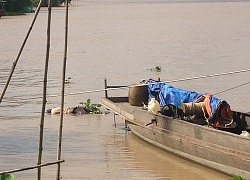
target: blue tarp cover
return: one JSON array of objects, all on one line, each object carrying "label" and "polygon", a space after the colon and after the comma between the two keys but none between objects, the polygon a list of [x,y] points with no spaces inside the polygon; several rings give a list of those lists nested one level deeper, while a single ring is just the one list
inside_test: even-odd
[{"label": "blue tarp cover", "polygon": [[[164,107],[166,105],[173,105],[179,108],[181,103],[185,103],[194,102],[200,97],[207,93],[200,93],[193,91],[185,90],[177,88],[175,88],[162,82],[155,81],[151,79],[150,78],[147,82],[148,85],[149,99],[154,98],[158,100],[160,104],[161,107]],[[211,113],[209,116],[211,119],[218,105],[220,104],[221,100],[211,95],[210,97],[210,101]]]}]

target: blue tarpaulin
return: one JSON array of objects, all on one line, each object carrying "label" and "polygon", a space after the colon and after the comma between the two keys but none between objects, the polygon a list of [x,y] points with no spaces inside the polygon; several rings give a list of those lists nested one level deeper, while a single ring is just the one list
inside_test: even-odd
[{"label": "blue tarpaulin", "polygon": [[[180,108],[180,104],[183,103],[196,102],[197,99],[202,96],[206,94],[207,93],[200,93],[193,91],[185,90],[168,85],[162,82],[155,81],[151,79],[150,78],[147,82],[148,85],[149,99],[154,98],[158,100],[160,104],[161,107],[163,107],[170,104]],[[211,95],[209,101],[211,110],[211,114],[208,115],[211,119],[214,113],[221,101],[221,100]]]}]

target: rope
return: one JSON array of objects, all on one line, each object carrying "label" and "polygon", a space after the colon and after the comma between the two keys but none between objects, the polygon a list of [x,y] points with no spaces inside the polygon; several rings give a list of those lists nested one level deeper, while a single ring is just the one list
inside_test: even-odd
[{"label": "rope", "polygon": [[[180,82],[194,80],[209,78],[214,77],[229,75],[242,73],[249,72],[250,70],[250,69],[246,69],[244,70],[240,70],[228,72],[212,74],[210,75],[204,75],[195,77],[185,78],[173,80],[164,81],[153,83],[151,83],[151,85],[161,83],[167,83]],[[148,84],[139,84],[137,85],[132,85],[128,86],[116,87],[93,90],[86,91],[73,93],[68,93],[64,95],[66,96],[70,96],[82,94],[94,93],[108,91],[116,90],[127,89],[131,87],[135,87],[144,86]],[[214,95],[221,94],[221,93],[229,91],[248,84],[250,83],[250,81],[245,83],[244,83],[234,87],[224,90],[214,94]],[[30,98],[22,99],[25,101],[37,99],[43,98],[39,96],[39,97]],[[50,95],[47,95],[47,97],[57,97],[61,95],[59,94],[54,94]]]},{"label": "rope", "polygon": [[[161,83],[168,83],[179,82],[191,80],[194,80],[208,78],[220,76],[223,76],[228,75],[241,73],[248,72],[250,71],[250,69],[244,69],[246,70],[241,70],[228,72],[220,73],[209,75],[205,75],[194,77],[181,79],[173,80],[164,81],[160,82]],[[66,96],[69,95],[74,95],[90,93],[100,92],[107,91],[123,89],[127,89],[131,87],[135,87],[144,86],[148,84],[139,84],[137,85],[132,85],[124,87],[118,87],[102,89],[89,91],[79,92],[75,93],[71,93],[65,94]],[[216,94],[220,94],[220,93],[228,91],[239,87],[250,83],[250,82],[249,82],[233,87],[229,89],[216,93]],[[55,97],[59,95],[57,95],[49,95],[49,97]],[[155,82],[157,83],[151,83],[151,85],[156,84],[160,83],[159,82]]]},{"label": "rope", "polygon": [[213,94],[216,95],[221,94],[221,93],[229,91],[237,88],[248,84],[250,83],[250,81],[245,83],[244,83],[237,86],[235,86],[231,88],[224,90]]},{"label": "rope", "polygon": [[175,80],[165,81],[165,83],[177,82],[182,81],[194,80],[199,79],[214,77],[228,75],[241,73],[245,72],[249,72],[250,70],[250,69],[244,69],[246,70],[242,70],[227,72],[214,74],[210,75],[206,75],[194,77],[181,79]]}]

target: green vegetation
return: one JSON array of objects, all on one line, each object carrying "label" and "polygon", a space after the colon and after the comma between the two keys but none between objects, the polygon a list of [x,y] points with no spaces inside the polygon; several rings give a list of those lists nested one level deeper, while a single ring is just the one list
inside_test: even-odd
[{"label": "green vegetation", "polygon": [[241,176],[237,176],[233,177],[233,179],[231,180],[242,180]]},{"label": "green vegetation", "polygon": [[32,6],[32,4],[30,0],[6,0],[6,3],[4,7],[6,11],[7,16],[8,15],[19,14],[25,13],[25,10],[26,12],[28,7],[30,9]]},{"label": "green vegetation", "polygon": [[160,72],[161,71],[161,67],[160,66],[156,66],[153,70],[157,72]]},{"label": "green vegetation", "polygon": [[103,105],[99,104],[91,104],[91,100],[89,98],[85,103],[81,102],[80,104],[84,105],[86,110],[90,113],[101,114],[102,113],[100,109],[100,107]]},{"label": "green vegetation", "polygon": [[[65,0],[53,0],[52,2],[52,6],[57,7],[55,6],[60,6],[64,1],[65,3]],[[30,0],[32,4],[33,7],[37,7],[40,1],[41,0]],[[43,8],[44,7],[48,6],[48,0],[44,0],[42,4]]]},{"label": "green vegetation", "polygon": [[5,14],[3,15],[8,16],[12,16],[21,15],[25,15],[25,13],[17,12],[5,12]]},{"label": "green vegetation", "polygon": [[149,69],[149,70],[157,72],[161,72],[161,67],[160,66],[156,66],[156,67]]},{"label": "green vegetation", "polygon": [[15,176],[12,174],[7,173],[7,174],[0,175],[0,180],[15,180]]},{"label": "green vegetation", "polygon": [[[33,7],[37,7],[40,1],[41,0],[5,0],[6,2],[4,7],[6,11],[5,15],[9,16],[14,15],[21,15],[25,13],[29,13],[34,12],[33,9]],[[53,7],[60,6],[66,0],[52,0],[52,5]],[[44,0],[42,4],[43,8],[44,7],[48,6],[48,0]]]}]

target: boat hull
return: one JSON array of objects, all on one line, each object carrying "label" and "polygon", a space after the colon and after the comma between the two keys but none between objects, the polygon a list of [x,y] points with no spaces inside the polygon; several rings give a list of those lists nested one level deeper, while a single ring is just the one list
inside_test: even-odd
[{"label": "boat hull", "polygon": [[125,99],[107,98],[102,98],[102,104],[126,120],[127,124],[134,134],[146,141],[156,146],[164,149],[179,156],[228,174],[240,176],[245,179],[250,179],[250,138],[244,137],[231,133],[218,130],[184,121],[179,119],[175,119],[160,115],[155,115],[139,107],[132,106],[127,103]]}]

